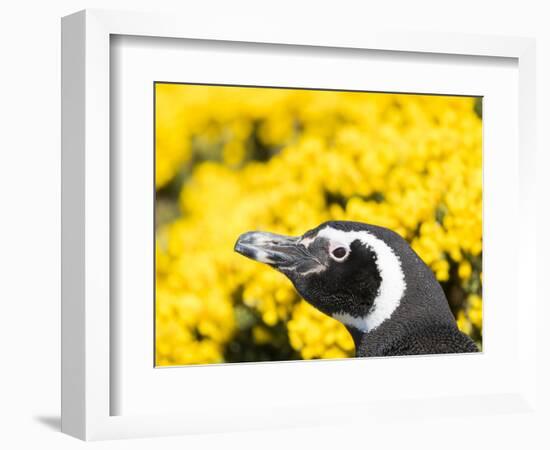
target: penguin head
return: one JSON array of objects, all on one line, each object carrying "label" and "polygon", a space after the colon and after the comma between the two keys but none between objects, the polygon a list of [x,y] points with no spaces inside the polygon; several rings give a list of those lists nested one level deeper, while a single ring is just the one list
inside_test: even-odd
[{"label": "penguin head", "polygon": [[324,223],[300,236],[292,237],[257,231],[245,233],[239,237],[235,245],[235,251],[249,258],[269,265],[287,276],[304,299],[324,313],[361,332],[371,331],[390,318],[403,300],[408,286],[402,262],[403,258],[426,267],[409,246],[407,242],[396,233],[388,229],[363,223],[342,221],[332,221]]}]

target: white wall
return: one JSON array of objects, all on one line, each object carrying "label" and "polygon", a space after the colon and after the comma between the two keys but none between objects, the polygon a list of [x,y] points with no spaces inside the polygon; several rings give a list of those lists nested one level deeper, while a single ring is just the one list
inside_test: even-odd
[{"label": "white wall", "polygon": [[[544,8],[546,2],[525,0],[508,2],[487,0],[431,1],[301,1],[199,1],[87,0],[42,1],[20,0],[3,4],[0,13],[0,83],[1,144],[0,181],[2,208],[0,223],[0,297],[3,307],[0,317],[0,341],[2,345],[0,396],[0,447],[9,449],[34,447],[75,448],[85,444],[59,433],[59,356],[60,276],[59,245],[60,181],[60,17],[83,8],[149,10],[178,10],[190,13],[205,21],[213,14],[231,16],[260,14],[282,24],[287,20],[303,23],[305,34],[310,21],[324,22],[330,28],[342,26],[366,29],[373,23],[384,23],[395,29],[531,36],[538,39],[538,76],[539,206],[547,208],[538,230],[548,230],[548,200],[544,192],[550,192],[546,171],[550,164],[549,126],[550,92],[550,14]],[[428,424],[404,423],[399,430],[389,429],[369,433],[367,423],[364,430],[336,428],[324,429],[287,430],[279,432],[186,437],[130,442],[106,442],[93,445],[103,448],[166,446],[170,448],[231,448],[236,446],[269,448],[309,446],[319,448],[347,445],[378,448],[410,436],[411,448],[426,448],[437,445],[430,430],[464,430],[443,443],[444,448],[505,448],[509,447],[544,448],[541,441],[535,442],[536,430],[544,426],[525,417],[501,416],[483,419],[483,428],[478,421],[458,419],[452,423],[441,421]],[[547,277],[548,265],[539,254],[539,274]],[[540,336],[549,344],[548,331],[541,326]],[[548,237],[541,236],[541,244],[548,252]],[[547,318],[548,307],[542,304],[540,315]],[[542,375],[549,379],[547,357]]]}]

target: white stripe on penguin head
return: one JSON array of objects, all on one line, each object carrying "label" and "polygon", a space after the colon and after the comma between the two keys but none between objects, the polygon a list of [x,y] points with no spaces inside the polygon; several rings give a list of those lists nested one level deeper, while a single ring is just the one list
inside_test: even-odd
[{"label": "white stripe on penguin head", "polygon": [[318,232],[317,237],[323,237],[350,247],[351,243],[358,240],[376,254],[376,263],[381,279],[379,289],[370,312],[364,317],[355,317],[344,311],[332,314],[332,317],[345,324],[364,332],[372,331],[390,317],[399,305],[406,289],[406,283],[400,260],[391,247],[382,240],[367,231],[343,231],[327,226]]}]

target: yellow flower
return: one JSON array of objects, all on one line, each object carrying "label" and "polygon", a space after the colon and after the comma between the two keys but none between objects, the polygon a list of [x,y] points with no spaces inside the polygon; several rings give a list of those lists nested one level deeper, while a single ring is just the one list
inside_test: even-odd
[{"label": "yellow flower", "polygon": [[482,325],[482,301],[480,295],[470,295],[468,298],[468,303],[469,307],[468,311],[468,315],[473,325],[480,329]]},{"label": "yellow flower", "polygon": [[470,334],[472,331],[472,325],[471,323],[465,315],[463,311],[460,311],[457,320],[457,324],[459,329],[466,334]]},{"label": "yellow flower", "polygon": [[252,329],[254,341],[260,344],[264,344],[268,343],[272,341],[273,337],[271,334],[268,330],[268,329],[262,326],[256,326]]},{"label": "yellow flower", "polygon": [[466,280],[470,278],[472,272],[472,268],[470,263],[466,260],[463,260],[460,264],[458,270],[459,277],[464,280]]}]

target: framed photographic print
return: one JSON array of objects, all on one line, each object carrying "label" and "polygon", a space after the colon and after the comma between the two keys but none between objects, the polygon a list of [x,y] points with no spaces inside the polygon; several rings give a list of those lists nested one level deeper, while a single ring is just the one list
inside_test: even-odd
[{"label": "framed photographic print", "polygon": [[188,18],[151,14],[85,11],[63,18],[63,182],[62,431],[87,440],[375,420],[395,420],[408,415],[431,417],[529,411],[535,396],[535,353],[527,350],[535,340],[534,285],[530,268],[536,238],[528,232],[535,219],[530,199],[533,154],[534,42],[519,38],[405,34],[375,29],[367,33],[307,34],[251,21],[237,30],[228,25],[211,30]]}]

